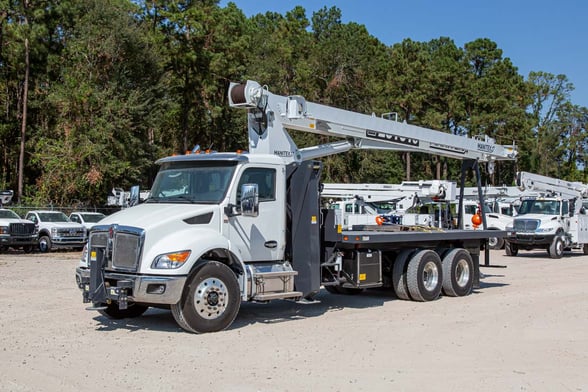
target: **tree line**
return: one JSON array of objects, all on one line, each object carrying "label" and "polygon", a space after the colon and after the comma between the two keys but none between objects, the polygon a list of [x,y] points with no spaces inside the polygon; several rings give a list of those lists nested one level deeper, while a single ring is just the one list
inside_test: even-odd
[{"label": "tree line", "polygon": [[[216,0],[0,0],[0,189],[14,189],[19,202],[64,206],[78,200],[93,206],[102,205],[112,187],[128,188],[136,183],[148,189],[157,169],[154,160],[191,149],[196,144],[219,151],[247,149],[246,115],[228,107],[226,94],[230,81],[257,80],[278,94],[300,94],[310,101],[364,113],[396,113],[399,120],[458,135],[488,135],[502,144],[516,143],[520,152],[516,162],[500,162],[493,173],[483,171],[486,185],[512,185],[515,171],[522,170],[585,183],[588,109],[571,103],[570,94],[574,87],[566,76],[537,71],[523,76],[490,38],[476,38],[459,48],[449,36],[421,43],[410,39],[388,46],[372,36],[363,24],[341,22],[341,9],[325,7],[309,16],[299,5],[283,15],[273,11],[248,17],[233,3],[221,8]],[[460,163],[450,159],[415,153],[353,151],[325,159],[324,182],[399,182],[410,179],[459,179]],[[325,141],[319,135],[295,134],[295,140],[300,147]]]}]

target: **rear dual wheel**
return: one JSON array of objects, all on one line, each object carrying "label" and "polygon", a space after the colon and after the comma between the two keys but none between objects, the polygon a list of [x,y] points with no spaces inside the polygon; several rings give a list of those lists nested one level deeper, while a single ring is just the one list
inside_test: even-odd
[{"label": "rear dual wheel", "polygon": [[442,287],[445,295],[457,297],[458,296],[464,296],[470,294],[473,288],[474,270],[473,261],[469,252],[464,249],[456,248],[448,252],[444,257],[442,262],[443,274],[444,278]]},{"label": "rear dual wheel", "polygon": [[398,298],[408,300],[412,300],[424,302],[436,299],[442,291],[449,296],[464,296],[470,294],[473,288],[474,274],[474,266],[470,253],[464,249],[456,248],[441,252],[444,256],[442,262],[439,256],[439,253],[431,250],[405,250],[397,256],[393,269],[392,279],[394,289]]}]

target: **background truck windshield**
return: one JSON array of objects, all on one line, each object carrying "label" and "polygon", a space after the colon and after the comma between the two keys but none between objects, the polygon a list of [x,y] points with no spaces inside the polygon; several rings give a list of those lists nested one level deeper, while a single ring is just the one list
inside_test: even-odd
[{"label": "background truck windshield", "polygon": [[560,202],[556,200],[546,200],[528,199],[522,201],[521,205],[519,208],[518,213],[519,215],[526,214],[534,214],[555,215],[559,215],[560,206]]},{"label": "background truck windshield", "polygon": [[173,162],[161,167],[152,186],[150,197],[145,202],[184,203],[194,203],[217,204],[224,198],[226,193],[235,169],[234,165],[204,163],[196,162]]}]

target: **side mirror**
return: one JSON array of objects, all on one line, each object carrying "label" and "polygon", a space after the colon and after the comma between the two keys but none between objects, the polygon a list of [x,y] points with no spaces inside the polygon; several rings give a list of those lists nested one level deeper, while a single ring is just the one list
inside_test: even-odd
[{"label": "side mirror", "polygon": [[241,201],[240,203],[242,216],[246,216],[257,217],[259,213],[258,185],[259,184],[243,184],[241,190]]}]

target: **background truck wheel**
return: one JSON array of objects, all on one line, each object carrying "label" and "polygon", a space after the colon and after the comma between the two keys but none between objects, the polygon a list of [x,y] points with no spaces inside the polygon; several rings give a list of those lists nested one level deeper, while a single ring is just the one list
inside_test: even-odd
[{"label": "background truck wheel", "polygon": [[583,247],[583,254],[588,255],[588,244],[584,244]]},{"label": "background truck wheel", "polygon": [[452,250],[444,257],[442,262],[443,276],[443,292],[448,296],[464,296],[470,294],[473,287],[474,273],[474,268],[472,259],[470,254],[464,249],[457,248]]},{"label": "background truck wheel", "polygon": [[51,240],[49,236],[44,235],[39,238],[39,244],[38,244],[40,252],[41,252],[45,253],[50,251],[52,247],[52,245]]},{"label": "background truck wheel", "polygon": [[437,253],[431,250],[422,250],[418,252],[409,260],[406,275],[406,280],[410,296],[413,300],[422,302],[434,300],[441,294],[443,278],[442,263]]},{"label": "background truck wheel", "polygon": [[239,310],[240,302],[239,286],[235,275],[229,267],[216,261],[211,261],[198,268],[190,277],[179,304],[172,305],[172,314],[178,325],[189,332],[199,333],[214,332],[226,329],[234,320]]},{"label": "background truck wheel", "polygon": [[23,247],[23,251],[26,253],[31,253],[33,250],[33,245],[26,245],[24,246]]},{"label": "background truck wheel", "polygon": [[489,237],[488,242],[489,248],[492,249],[501,249],[504,245],[505,242],[503,238],[493,237]]},{"label": "background truck wheel", "polygon": [[505,243],[505,252],[507,256],[517,256],[518,252],[518,246],[517,244],[513,244],[507,241]]},{"label": "background truck wheel", "polygon": [[403,251],[397,256],[393,266],[392,275],[392,282],[393,286],[396,296],[400,299],[406,300],[410,300],[410,297],[406,280],[407,262],[410,256],[413,252],[413,249]]},{"label": "background truck wheel", "polygon": [[120,310],[117,303],[113,303],[106,305],[106,309],[100,310],[99,309],[99,313],[108,318],[113,319],[133,318],[141,316],[148,308],[148,306],[138,304],[129,302],[127,309]]},{"label": "background truck wheel", "polygon": [[553,240],[552,244],[550,245],[548,250],[549,256],[553,259],[558,259],[562,257],[564,252],[564,241],[562,237],[560,236],[556,236]]}]

